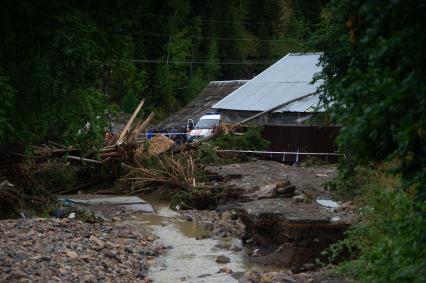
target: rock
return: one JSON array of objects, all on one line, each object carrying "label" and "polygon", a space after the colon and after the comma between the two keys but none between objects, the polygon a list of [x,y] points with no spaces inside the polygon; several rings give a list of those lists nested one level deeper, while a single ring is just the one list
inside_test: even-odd
[{"label": "rock", "polygon": [[296,187],[293,185],[289,185],[289,186],[278,188],[277,187],[276,193],[278,196],[287,198],[288,197],[293,197],[295,195],[295,191]]},{"label": "rock", "polygon": [[67,249],[66,254],[69,258],[74,259],[78,258],[78,254],[77,253],[73,251],[68,250]]},{"label": "rock", "polygon": [[302,265],[303,272],[304,271],[312,271],[316,269],[316,268],[315,264],[311,263],[306,263]]},{"label": "rock", "polygon": [[16,270],[14,271],[13,271],[11,275],[13,279],[14,278],[17,279],[21,279],[28,278],[28,274],[22,271]]},{"label": "rock", "polygon": [[231,251],[237,251],[235,252],[242,251],[242,248],[240,246],[236,245],[232,245],[230,248]]},{"label": "rock", "polygon": [[208,235],[207,235],[203,234],[205,235],[200,235],[196,236],[196,240],[202,240],[208,238]]},{"label": "rock", "polygon": [[269,283],[273,282],[274,278],[273,274],[269,273],[265,273],[261,275],[259,281],[261,283]]},{"label": "rock", "polygon": [[219,272],[225,273],[227,274],[231,274],[233,273],[232,269],[231,269],[228,267],[224,267],[220,269]]},{"label": "rock", "polygon": [[234,272],[233,274],[232,272],[232,277],[237,280],[238,280],[244,276],[244,272]]},{"label": "rock", "polygon": [[105,244],[102,240],[99,240],[96,236],[92,235],[89,238],[89,240],[95,242],[99,247],[103,248]]},{"label": "rock", "polygon": [[245,272],[243,278],[245,278],[251,281],[252,282],[258,282],[260,278],[259,277],[258,273],[257,273],[253,271],[249,270]]},{"label": "rock", "polygon": [[144,272],[141,271],[136,274],[136,278],[143,279],[147,276],[146,275]]},{"label": "rock", "polygon": [[231,262],[230,258],[223,255],[221,255],[216,258],[216,262],[219,263],[223,264]]},{"label": "rock", "polygon": [[193,217],[189,215],[186,216],[186,221],[192,222],[193,221]]},{"label": "rock", "polygon": [[42,255],[41,260],[46,261],[48,262],[52,260],[53,259],[49,256],[43,256]]},{"label": "rock", "polygon": [[50,216],[57,218],[62,218],[69,217],[67,216],[71,213],[71,209],[66,207],[60,207],[53,209],[50,213],[49,212]]},{"label": "rock", "polygon": [[155,239],[155,237],[150,235],[149,237],[148,235],[147,239],[146,237],[147,241],[154,241]]},{"label": "rock", "polygon": [[297,195],[293,197],[293,201],[296,203],[304,203],[305,201],[305,197],[302,193],[301,195]]}]

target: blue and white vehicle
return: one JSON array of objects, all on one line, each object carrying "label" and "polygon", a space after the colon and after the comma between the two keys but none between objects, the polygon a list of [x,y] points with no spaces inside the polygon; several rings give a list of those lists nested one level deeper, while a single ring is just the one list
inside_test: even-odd
[{"label": "blue and white vehicle", "polygon": [[208,113],[204,115],[200,118],[200,119],[196,124],[193,129],[190,130],[188,134],[188,141],[192,142],[195,141],[202,139],[211,135],[215,133],[215,132],[218,128],[220,124],[221,115],[218,113]]}]

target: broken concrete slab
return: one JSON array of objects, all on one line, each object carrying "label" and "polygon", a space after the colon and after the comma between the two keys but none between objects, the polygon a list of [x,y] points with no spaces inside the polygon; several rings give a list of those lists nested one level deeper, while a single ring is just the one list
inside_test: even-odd
[{"label": "broken concrete slab", "polygon": [[147,202],[135,196],[123,197],[119,197],[109,196],[111,197],[93,198],[86,199],[76,198],[67,198],[66,200],[70,201],[74,203],[82,204],[95,205],[120,205],[139,204],[143,204],[147,203]]},{"label": "broken concrete slab", "polygon": [[325,250],[329,245],[339,240],[343,239],[345,230],[350,226],[353,220],[348,214],[334,212],[314,202],[298,204],[291,199],[263,199],[241,204],[236,210],[237,214],[243,222],[246,228],[246,234],[245,238],[250,238],[256,242],[259,246],[269,246],[284,247],[273,253],[269,253],[262,255],[262,261],[268,258],[277,264],[286,267],[292,267],[301,265],[307,262],[313,262],[314,259],[321,257],[321,252]]},{"label": "broken concrete slab", "polygon": [[152,205],[140,198],[136,196],[122,196],[102,195],[85,194],[81,195],[77,195],[61,196],[59,200],[73,205],[88,206],[92,206],[102,208],[111,207],[104,210],[114,210],[110,209],[114,207],[121,209],[122,208],[145,213],[155,213],[155,210]]}]

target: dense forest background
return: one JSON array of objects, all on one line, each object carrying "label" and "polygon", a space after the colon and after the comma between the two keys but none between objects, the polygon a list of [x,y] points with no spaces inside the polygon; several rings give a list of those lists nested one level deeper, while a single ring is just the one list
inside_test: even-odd
[{"label": "dense forest background", "polygon": [[[310,33],[319,21],[321,9],[325,1],[262,0],[212,1],[183,0],[161,1],[148,0],[84,1],[51,0],[37,1],[20,0],[16,1],[3,1],[0,7],[0,37],[2,44],[0,48],[0,120],[0,139],[1,143],[18,141],[24,143],[49,137],[76,144],[83,141],[94,145],[105,124],[107,112],[122,111],[131,112],[143,96],[147,101],[144,112],[155,110],[157,118],[161,119],[188,102],[211,80],[247,79],[252,77],[289,52],[301,52]],[[80,130],[89,120],[92,126],[82,135]]]}]

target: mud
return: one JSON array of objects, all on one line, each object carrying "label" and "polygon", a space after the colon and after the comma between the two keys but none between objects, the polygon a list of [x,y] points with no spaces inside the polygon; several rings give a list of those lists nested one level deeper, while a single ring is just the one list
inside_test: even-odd
[{"label": "mud", "polygon": [[[322,206],[320,203],[330,203],[340,206],[335,202],[331,201],[331,194],[327,187],[328,183],[333,179],[337,171],[333,166],[302,167],[288,166],[280,163],[269,161],[256,161],[247,163],[205,167],[208,173],[218,179],[226,182],[239,192],[238,200],[218,207],[217,210],[222,213],[232,213],[233,217],[241,220],[245,228],[244,233],[241,237],[245,243],[252,247],[251,262],[286,267],[298,272],[316,268],[315,263],[316,259],[321,258],[321,254],[331,244],[343,239],[344,233],[356,219],[354,211]],[[316,201],[320,199],[328,201]]]},{"label": "mud", "polygon": [[270,184],[282,182],[294,185],[296,189],[296,194],[304,194],[307,198],[312,199],[321,196],[325,196],[330,197],[330,193],[326,185],[336,176],[336,168],[330,165],[324,166],[305,167],[289,166],[281,163],[270,161],[263,161],[259,160],[253,162],[234,164],[219,166],[206,166],[205,169],[212,179],[216,179],[227,182],[235,191],[239,192],[241,196],[240,201],[246,201],[244,195],[254,193],[260,189]]}]

